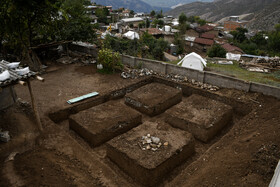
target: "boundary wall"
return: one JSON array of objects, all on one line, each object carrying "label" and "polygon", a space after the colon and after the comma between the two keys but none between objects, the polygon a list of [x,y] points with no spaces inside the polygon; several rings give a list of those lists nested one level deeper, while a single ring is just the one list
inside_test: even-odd
[{"label": "boundary wall", "polygon": [[146,59],[139,58],[126,55],[121,55],[123,64],[138,68],[146,68],[162,74],[176,74],[185,76],[189,79],[193,79],[202,83],[206,83],[220,87],[227,88],[231,88],[241,90],[247,92],[256,92],[261,93],[268,96],[272,96],[280,99],[280,88],[263,84],[252,82],[242,80],[224,75],[219,74],[212,72],[204,71],[200,71],[187,68],[154,60]]}]

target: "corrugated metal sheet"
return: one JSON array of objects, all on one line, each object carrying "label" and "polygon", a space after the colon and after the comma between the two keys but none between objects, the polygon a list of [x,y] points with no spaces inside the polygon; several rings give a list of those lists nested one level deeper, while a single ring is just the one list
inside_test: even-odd
[{"label": "corrugated metal sheet", "polygon": [[8,70],[10,74],[10,78],[4,81],[0,81],[0,87],[2,87],[10,85],[15,83],[19,81],[20,80],[25,80],[31,77],[36,75],[36,73],[31,71],[27,74],[22,76],[17,74],[17,72],[15,70],[11,69],[10,70],[7,66],[8,63],[9,65],[9,62],[2,60],[0,62],[0,72],[4,72],[2,71]]}]

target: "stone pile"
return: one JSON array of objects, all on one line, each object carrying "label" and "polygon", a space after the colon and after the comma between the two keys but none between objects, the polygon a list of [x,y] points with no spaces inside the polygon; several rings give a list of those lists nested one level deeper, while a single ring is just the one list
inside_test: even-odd
[{"label": "stone pile", "polygon": [[140,143],[139,141],[138,144],[142,151],[149,150],[154,151],[154,152],[158,150],[163,146],[168,146],[168,142],[166,142],[162,143],[160,139],[161,138],[155,137],[157,136],[152,136],[149,134],[145,135],[147,136],[142,136]]},{"label": "stone pile", "polygon": [[153,75],[159,76],[168,79],[170,79],[175,82],[184,83],[189,83],[200,88],[212,91],[216,91],[219,90],[219,87],[204,83],[199,82],[194,80],[195,79],[188,79],[187,77],[180,75],[172,74],[164,75],[153,71],[146,68],[140,69],[132,69],[126,68],[126,70],[121,73],[121,77],[125,79],[135,79],[141,77]]}]

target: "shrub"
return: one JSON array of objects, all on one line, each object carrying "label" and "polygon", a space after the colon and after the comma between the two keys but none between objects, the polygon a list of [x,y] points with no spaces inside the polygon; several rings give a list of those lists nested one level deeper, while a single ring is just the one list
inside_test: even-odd
[{"label": "shrub", "polygon": [[112,71],[115,72],[115,70],[121,70],[123,67],[123,65],[120,58],[120,54],[117,52],[113,52],[112,50],[105,48],[104,48],[100,50],[98,54],[98,63],[102,64],[104,69],[108,71]]},{"label": "shrub", "polygon": [[217,44],[215,44],[208,50],[207,55],[210,57],[218,57],[225,58],[226,56],[226,50],[221,46]]}]

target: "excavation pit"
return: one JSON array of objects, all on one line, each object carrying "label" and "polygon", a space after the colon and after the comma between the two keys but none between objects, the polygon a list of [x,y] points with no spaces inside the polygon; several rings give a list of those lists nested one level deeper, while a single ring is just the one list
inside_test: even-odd
[{"label": "excavation pit", "polygon": [[74,115],[70,116],[69,121],[69,127],[91,144],[93,146],[97,146],[113,138],[114,137],[126,132],[142,123],[142,118],[141,114],[128,107],[120,102],[114,101],[110,101],[105,103],[91,108],[80,112]]},{"label": "excavation pit", "polygon": [[210,140],[219,133],[219,131],[231,121],[233,113],[232,107],[223,103],[201,96],[194,94],[187,98],[184,98],[182,102],[178,104],[166,111],[166,122],[174,127],[182,129],[187,131],[193,134],[195,138],[196,138],[204,142],[208,142]]},{"label": "excavation pit", "polygon": [[182,91],[178,89],[162,84],[156,83],[153,83],[146,85],[136,90],[131,93],[128,93],[125,97],[125,103],[133,108],[134,108],[139,111],[150,116],[154,116],[160,114],[172,106],[178,103],[182,100]]},{"label": "excavation pit", "polygon": [[[117,165],[133,178],[139,182],[146,186],[152,186],[160,182],[166,174],[189,158],[194,152],[194,139],[190,133],[172,127],[164,123],[160,124],[152,122],[145,122],[145,123],[107,142],[107,156]],[[151,150],[143,150],[142,141],[142,137],[148,134],[160,138],[162,146],[155,151]]]}]

